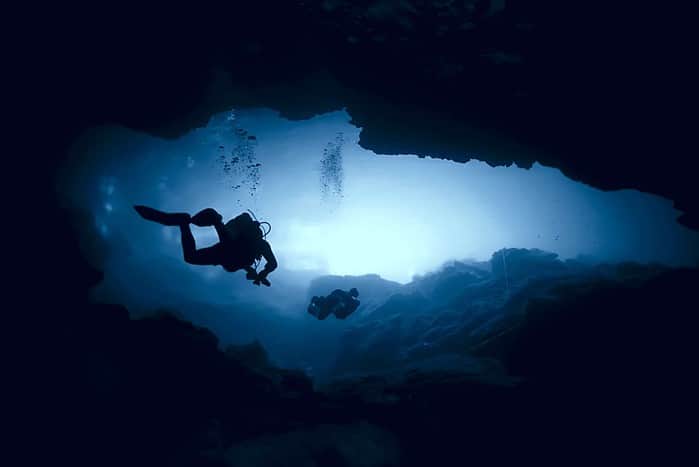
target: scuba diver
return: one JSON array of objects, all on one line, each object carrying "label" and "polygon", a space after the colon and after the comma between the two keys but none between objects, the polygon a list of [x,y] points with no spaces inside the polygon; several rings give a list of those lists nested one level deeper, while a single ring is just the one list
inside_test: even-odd
[{"label": "scuba diver", "polygon": [[361,302],[357,299],[359,293],[356,288],[352,288],[349,292],[340,289],[336,289],[329,295],[325,297],[313,296],[308,307],[308,312],[320,320],[325,319],[328,315],[332,313],[339,319],[344,319],[356,310]]},{"label": "scuba diver", "polygon": [[[133,207],[143,219],[169,226],[179,226],[181,231],[181,239],[184,259],[187,263],[197,265],[221,265],[227,272],[232,272],[242,269],[246,270],[246,278],[256,285],[271,286],[267,277],[277,266],[277,262],[270,245],[265,239],[271,228],[269,223],[256,221],[247,213],[243,213],[224,224],[221,215],[215,209],[207,208],[192,216],[187,213],[168,213],[145,206],[137,205]],[[195,240],[190,228],[190,223],[199,226],[213,226],[216,230],[220,241],[213,246],[196,249]],[[264,269],[258,273],[256,267],[257,262],[264,258],[266,262]],[[263,233],[262,224],[269,226],[269,230]]]}]

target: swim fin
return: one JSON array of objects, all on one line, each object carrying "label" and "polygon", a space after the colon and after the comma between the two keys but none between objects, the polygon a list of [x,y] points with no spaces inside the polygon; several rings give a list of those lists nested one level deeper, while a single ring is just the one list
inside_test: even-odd
[{"label": "swim fin", "polygon": [[188,224],[191,220],[191,216],[186,213],[168,213],[145,206],[139,205],[135,205],[134,208],[140,216],[147,220],[159,223],[163,225],[172,226],[179,226]]}]

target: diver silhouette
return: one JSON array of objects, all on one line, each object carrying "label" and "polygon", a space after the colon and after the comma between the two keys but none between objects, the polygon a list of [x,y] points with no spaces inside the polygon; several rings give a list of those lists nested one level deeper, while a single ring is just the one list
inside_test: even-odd
[{"label": "diver silhouette", "polygon": [[[262,232],[261,223],[253,219],[248,213],[243,213],[224,224],[221,216],[216,210],[209,208],[203,210],[192,216],[187,213],[168,213],[145,206],[137,205],[133,207],[140,216],[147,220],[170,226],[179,226],[181,233],[181,239],[184,259],[187,263],[197,265],[221,265],[227,272],[232,272],[242,269],[246,271],[246,278],[256,285],[264,284],[266,287],[271,285],[267,277],[277,266],[277,262],[270,245],[265,239],[266,233]],[[197,249],[191,229],[190,224],[198,226],[213,226],[216,230],[220,241],[211,247]],[[263,257],[266,262],[264,269],[258,273],[254,266]]]},{"label": "diver silhouette", "polygon": [[361,302],[357,299],[359,293],[356,288],[352,288],[349,292],[340,289],[336,289],[329,295],[324,297],[320,296],[313,296],[308,307],[308,312],[320,320],[325,319],[328,315],[332,313],[339,319],[344,319],[356,310]]}]

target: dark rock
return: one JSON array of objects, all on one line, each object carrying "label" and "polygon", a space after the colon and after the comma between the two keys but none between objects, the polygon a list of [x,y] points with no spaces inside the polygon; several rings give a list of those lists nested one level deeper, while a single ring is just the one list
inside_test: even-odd
[{"label": "dark rock", "polygon": [[[189,10],[169,9],[170,21],[163,22],[161,7],[140,8],[137,16],[126,7],[112,11],[107,22],[99,10],[65,7],[46,12],[54,21],[42,24],[43,34],[35,39],[39,51],[26,74],[41,107],[63,109],[60,119],[54,119],[35,154],[59,159],[70,140],[87,126],[111,122],[170,138],[205,124],[211,114],[235,107],[271,107],[294,120],[345,107],[362,131],[361,145],[380,154],[418,154],[464,161],[474,158],[496,165],[515,163],[529,168],[534,161],[561,169],[567,176],[603,189],[635,188],[671,198],[684,213],[679,221],[697,227],[697,186],[693,170],[687,170],[685,155],[694,138],[686,112],[696,100],[696,71],[685,58],[692,55],[696,34],[689,5],[660,9],[648,4],[625,5],[581,0],[563,5],[552,0],[538,3],[513,2],[489,15],[487,2],[378,2],[361,6],[343,2],[336,8],[323,8],[324,2],[259,3],[204,5]],[[649,36],[646,25],[652,25],[659,33]],[[232,27],[231,18],[248,18]],[[408,8],[384,7],[390,3]]]}]

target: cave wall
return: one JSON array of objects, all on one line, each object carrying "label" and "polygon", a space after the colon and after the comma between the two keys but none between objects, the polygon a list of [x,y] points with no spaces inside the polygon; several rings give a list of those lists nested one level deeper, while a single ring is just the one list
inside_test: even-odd
[{"label": "cave wall", "polygon": [[21,71],[33,91],[28,96],[51,115],[45,129],[49,148],[40,154],[51,165],[58,162],[74,137],[91,125],[110,122],[171,139],[205,123],[211,114],[232,107],[270,106],[289,118],[301,118],[345,107],[362,131],[360,145],[383,154],[406,153],[465,161],[472,157],[496,165],[515,163],[528,168],[534,161],[560,168],[567,176],[602,189],[634,188],[668,197],[684,212],[681,223],[699,228],[699,198],[691,165],[693,159],[691,111],[696,103],[696,74],[689,59],[696,34],[687,6],[666,3],[661,6],[593,1],[406,1],[335,1],[198,3],[196,7],[150,5],[131,8],[122,2],[97,6],[47,6],[32,22],[37,33],[28,41],[31,47]]}]

